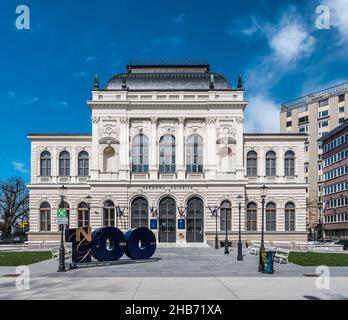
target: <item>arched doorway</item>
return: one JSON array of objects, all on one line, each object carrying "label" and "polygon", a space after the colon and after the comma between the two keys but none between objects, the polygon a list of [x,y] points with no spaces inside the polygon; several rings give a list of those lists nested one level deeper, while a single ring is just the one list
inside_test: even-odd
[{"label": "arched doorway", "polygon": [[204,242],[204,205],[203,200],[197,197],[193,197],[188,200],[187,205],[187,213],[186,220],[187,224],[186,235],[186,242]]},{"label": "arched doorway", "polygon": [[165,197],[160,201],[159,206],[159,242],[176,242],[176,203],[174,199],[169,197]]},{"label": "arched doorway", "polygon": [[131,208],[131,228],[146,227],[148,227],[149,221],[148,223],[149,217],[149,210],[148,201],[143,197],[137,197],[132,201]]}]

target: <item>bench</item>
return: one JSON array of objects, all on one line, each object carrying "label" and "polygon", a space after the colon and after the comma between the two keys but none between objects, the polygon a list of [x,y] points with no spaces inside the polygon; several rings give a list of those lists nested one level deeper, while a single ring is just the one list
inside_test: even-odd
[{"label": "bench", "polygon": [[52,240],[46,240],[44,243],[44,248],[59,247],[60,245],[60,241]]},{"label": "bench", "polygon": [[[59,258],[59,249],[57,248],[51,248],[52,256],[53,260],[55,258]],[[71,250],[69,248],[65,248],[65,258],[70,258],[72,255]]]},{"label": "bench", "polygon": [[41,241],[26,241],[25,243],[28,247],[28,248],[32,246],[35,246],[39,248],[40,250],[41,246],[42,244],[43,246],[43,242]]},{"label": "bench", "polygon": [[257,255],[259,252],[260,248],[256,246],[252,245],[250,245],[248,246],[249,254]]},{"label": "bench", "polygon": [[288,263],[289,256],[290,252],[290,250],[285,249],[281,248],[277,248],[276,251],[274,258],[276,260],[277,260],[280,265],[283,262]]}]

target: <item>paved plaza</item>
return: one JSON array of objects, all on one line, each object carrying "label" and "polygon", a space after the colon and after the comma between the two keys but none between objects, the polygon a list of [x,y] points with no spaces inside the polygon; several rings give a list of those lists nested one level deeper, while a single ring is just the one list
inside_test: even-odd
[{"label": "paved plaza", "polygon": [[16,271],[16,267],[0,267],[0,299],[135,299],[274,299],[348,299],[348,272],[346,267],[333,267],[329,269],[330,274],[329,278],[311,277],[316,271],[316,267],[303,267],[292,264],[274,264],[275,271],[273,275],[261,274],[257,272],[258,262],[258,257],[245,253],[243,262],[236,260],[236,248],[232,249],[230,255],[224,255],[223,249],[217,250],[210,248],[158,248],[153,258],[147,262],[135,262],[126,258],[122,258],[119,265],[106,266],[89,268],[80,268],[63,273],[56,273],[58,263],[57,259],[40,262],[29,267],[30,275],[29,287],[22,286],[19,277],[12,276]]}]

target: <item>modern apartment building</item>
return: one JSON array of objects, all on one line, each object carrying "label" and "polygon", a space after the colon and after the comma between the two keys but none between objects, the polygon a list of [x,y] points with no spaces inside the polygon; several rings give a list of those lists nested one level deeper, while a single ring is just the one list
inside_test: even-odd
[{"label": "modern apartment building", "polygon": [[348,239],[348,119],[344,123],[331,131],[320,140],[323,146],[323,198],[324,202],[323,219],[323,227],[326,238],[339,239]]},{"label": "modern apartment building", "polygon": [[347,116],[348,106],[348,82],[346,82],[290,101],[282,104],[280,115],[280,129],[282,133],[308,133],[308,140],[305,149],[307,156],[307,161],[305,164],[305,177],[306,181],[309,185],[308,189],[307,208],[307,224],[310,232],[315,231],[322,213],[322,173],[323,175],[322,143],[318,140],[330,131],[343,123]]}]

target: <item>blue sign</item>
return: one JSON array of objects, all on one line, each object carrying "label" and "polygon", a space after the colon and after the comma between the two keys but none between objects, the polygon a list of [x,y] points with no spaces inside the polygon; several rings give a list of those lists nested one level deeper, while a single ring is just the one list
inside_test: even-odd
[{"label": "blue sign", "polygon": [[105,227],[97,229],[92,232],[90,227],[85,228],[67,229],[65,233],[65,241],[72,242],[72,263],[91,262],[91,256],[100,261],[115,261],[121,258],[124,253],[129,257],[133,259],[149,259],[154,253],[156,249],[156,237],[150,229],[143,227],[132,229],[123,234],[122,231],[114,227]]},{"label": "blue sign", "polygon": [[179,218],[178,221],[178,229],[185,229],[185,219],[181,218]]},{"label": "blue sign", "polygon": [[150,219],[150,229],[157,229],[157,219]]}]

